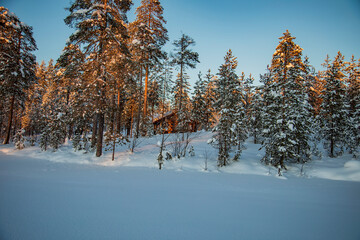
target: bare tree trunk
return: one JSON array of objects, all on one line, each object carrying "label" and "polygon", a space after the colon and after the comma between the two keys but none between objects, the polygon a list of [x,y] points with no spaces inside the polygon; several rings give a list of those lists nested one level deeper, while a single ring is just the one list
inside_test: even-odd
[{"label": "bare tree trunk", "polygon": [[334,150],[334,144],[335,146],[334,142],[334,138],[332,134],[331,136],[330,143],[330,157],[333,158],[335,157]]},{"label": "bare tree trunk", "polygon": [[98,127],[98,115],[97,112],[94,116],[93,123],[92,133],[91,144],[91,148],[94,148],[96,144],[96,139]]},{"label": "bare tree trunk", "polygon": [[[73,134],[73,123],[70,123],[68,126],[68,139],[71,139]],[[70,98],[70,89],[68,86],[66,93],[66,106],[69,106]],[[68,113],[65,114],[68,115]]]},{"label": "bare tree trunk", "polygon": [[114,161],[115,152],[116,144],[116,140],[114,137],[113,143],[113,147],[112,151],[113,149],[112,154],[112,161]]},{"label": "bare tree trunk", "polygon": [[3,144],[9,144],[10,140],[10,136],[12,124],[14,108],[15,96],[14,94],[11,98],[10,103],[9,115],[8,119],[8,123],[6,132],[6,136],[4,141]]},{"label": "bare tree trunk", "polygon": [[[99,48],[99,54],[100,58],[99,65],[99,71],[103,81],[102,85],[100,89],[100,102],[101,103],[96,106],[101,108],[99,113],[97,113],[98,117],[98,130],[97,134],[96,151],[96,157],[100,157],[102,154],[103,139],[104,127],[105,118],[104,113],[102,108],[106,107],[105,106],[105,100],[106,92],[105,94],[106,74],[106,62],[102,55],[104,52],[103,46],[103,42],[100,41]],[[107,26],[107,12],[105,12],[105,18],[104,27],[102,30],[102,35],[105,35],[105,33]],[[104,5],[105,5],[105,9],[107,9],[107,0],[105,0]]]},{"label": "bare tree trunk", "polygon": [[178,112],[180,113],[182,106],[182,102],[183,86],[183,64],[181,64],[180,67],[180,92],[179,103],[179,107]]},{"label": "bare tree trunk", "polygon": [[111,110],[109,118],[110,118],[110,131],[113,135],[115,131],[115,95],[112,95],[111,102]]},{"label": "bare tree trunk", "polygon": [[13,113],[14,117],[13,115],[14,122],[13,120],[14,124],[13,122],[12,132],[12,136],[15,136],[16,135],[16,131],[18,123],[18,119],[16,115],[16,111],[14,115]]},{"label": "bare tree trunk", "polygon": [[124,101],[121,100],[120,95],[120,88],[118,92],[117,107],[118,105],[117,112],[117,120],[116,118],[117,124],[117,133],[120,134],[121,132],[122,115],[124,108]]},{"label": "bare tree trunk", "polygon": [[130,137],[133,137],[133,129],[134,121],[133,123],[134,119],[134,109],[132,106],[131,110],[131,114],[130,125]]},{"label": "bare tree trunk", "polygon": [[147,108],[148,102],[147,104],[148,98],[148,85],[149,71],[149,67],[150,66],[146,65],[145,81],[144,98],[144,107],[143,118],[144,122],[147,116]]},{"label": "bare tree trunk", "polygon": [[100,113],[98,114],[99,122],[99,126],[97,139],[96,150],[96,157],[100,157],[102,154],[103,135],[104,129],[104,113]]},{"label": "bare tree trunk", "polygon": [[141,104],[142,88],[142,67],[140,67],[140,88],[139,93],[138,110],[137,116],[136,131],[135,138],[138,138],[140,133],[140,123],[141,111],[140,102]]}]

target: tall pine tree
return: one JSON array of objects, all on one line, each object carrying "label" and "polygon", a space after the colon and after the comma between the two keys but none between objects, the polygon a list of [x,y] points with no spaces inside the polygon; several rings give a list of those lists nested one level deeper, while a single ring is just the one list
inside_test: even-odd
[{"label": "tall pine tree", "polygon": [[169,39],[167,34],[167,30],[165,27],[166,22],[163,16],[163,8],[159,0],[142,0],[141,5],[137,8],[136,12],[137,16],[135,21],[136,22],[132,23],[136,31],[134,41],[139,47],[143,57],[141,64],[144,66],[145,70],[144,102],[144,117],[147,117],[148,106],[148,102],[149,80],[150,72],[151,68],[155,65],[160,64],[162,59],[166,58],[166,53],[163,51],[161,49]]},{"label": "tall pine tree", "polygon": [[35,71],[36,63],[35,56],[31,53],[37,49],[36,43],[33,37],[32,27],[31,27],[20,21],[20,19],[14,14],[9,12],[9,10],[0,6],[0,99],[2,99],[2,104],[8,108],[6,130],[3,144],[8,144],[10,140],[14,117],[14,113],[19,106],[23,106],[25,101],[25,94],[27,90],[35,80]]},{"label": "tall pine tree", "polygon": [[[197,63],[199,63],[199,57],[198,53],[189,48],[194,45],[195,45],[195,41],[187,35],[183,34],[179,40],[174,40],[173,45],[175,46],[174,53],[171,55],[172,59],[171,63],[175,66],[180,70],[176,83],[179,87],[179,93],[184,91],[183,87],[187,84],[184,84],[185,79],[184,77],[186,68],[195,68]],[[180,113],[182,110],[183,104],[183,100],[181,93],[177,103],[177,111]]]},{"label": "tall pine tree", "polygon": [[128,47],[126,43],[128,36],[126,25],[127,19],[125,14],[131,8],[132,0],[76,0],[69,9],[70,14],[65,20],[66,24],[78,30],[70,36],[69,44],[79,45],[83,50],[87,57],[87,61],[86,70],[92,78],[91,84],[94,90],[94,98],[95,112],[93,124],[93,143],[96,139],[96,157],[102,156],[103,136],[105,125],[105,114],[107,109],[106,98],[109,85],[109,79],[111,75],[108,65],[111,60],[113,49],[118,49],[118,51],[125,55],[129,53]]}]

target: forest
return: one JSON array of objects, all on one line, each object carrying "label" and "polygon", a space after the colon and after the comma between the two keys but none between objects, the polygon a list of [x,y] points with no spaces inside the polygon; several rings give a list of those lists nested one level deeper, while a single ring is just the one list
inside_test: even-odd
[{"label": "forest", "polygon": [[[17,150],[28,146],[39,145],[43,151],[56,151],[67,141],[71,141],[74,151],[81,151],[101,157],[104,150],[116,151],[117,146],[128,145],[130,151],[134,151],[140,139],[162,134],[162,140],[158,160],[160,170],[165,159],[183,157],[189,153],[191,134],[197,131],[213,131],[213,136],[207,143],[218,150],[217,163],[219,167],[226,166],[235,161],[240,161],[244,142],[250,137],[264,149],[263,164],[278,167],[279,173],[290,163],[305,163],[318,154],[318,145],[322,144],[331,158],[335,158],[345,153],[351,153],[355,159],[359,157],[360,143],[360,60],[353,56],[346,59],[340,51],[334,59],[326,57],[321,70],[316,70],[310,63],[309,57],[303,56],[303,50],[289,31],[285,29],[283,34],[279,33],[279,42],[269,63],[260,77],[260,85],[255,85],[253,75],[246,76],[237,69],[238,62],[231,50],[225,53],[222,65],[205,73],[199,73],[194,86],[190,86],[187,70],[196,68],[199,59],[194,38],[185,34],[172,42],[172,53],[164,51],[165,44],[170,41],[163,14],[164,10],[159,0],[142,0],[136,11],[136,19],[130,23],[126,16],[132,6],[132,0],[77,0],[68,7],[68,15],[63,21],[75,31],[70,35],[58,60],[38,63],[33,52],[37,50],[32,27],[25,24],[14,14],[4,7],[0,7],[0,138],[3,144],[14,143]],[[163,148],[170,133],[177,135],[177,146],[174,152],[164,152]]]}]

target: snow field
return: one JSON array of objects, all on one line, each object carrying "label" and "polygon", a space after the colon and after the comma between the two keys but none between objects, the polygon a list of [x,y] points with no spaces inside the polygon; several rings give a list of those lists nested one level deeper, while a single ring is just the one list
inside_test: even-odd
[{"label": "snow field", "polygon": [[[11,147],[0,146],[0,240],[97,239],[327,239],[360,240],[360,200],[359,161],[353,160],[348,156],[336,159],[315,160],[305,167],[304,174],[300,177],[300,166],[290,166],[282,178],[276,177],[277,170],[263,165],[259,161],[263,153],[258,151],[258,146],[247,141],[247,149],[243,152],[240,162],[220,169],[216,168],[216,150],[205,144],[211,133],[202,133],[190,143],[195,147],[195,156],[177,160],[165,161],[163,170],[158,170],[156,159],[159,149],[156,144],[161,137],[144,139],[131,155],[124,146],[116,152],[116,159],[112,163],[110,151],[101,159],[79,152],[71,152],[69,143],[56,152],[42,152],[36,147],[29,147],[17,152]],[[208,171],[204,170],[205,155],[208,155]],[[343,181],[332,180],[338,178]]]},{"label": "snow field", "polygon": [[[0,152],[13,156],[26,157],[49,160],[50,162],[92,165],[96,165],[108,167],[117,167],[121,166],[134,167],[142,167],[158,169],[157,157],[159,153],[161,138],[160,134],[152,137],[140,139],[138,145],[133,154],[129,151],[128,146],[121,146],[116,148],[115,161],[111,160],[111,151],[105,152],[101,158],[96,158],[93,153],[84,154],[82,151],[74,152],[70,142],[65,143],[56,153],[49,150],[46,152],[42,151],[37,147],[27,147],[20,151],[16,150],[13,146],[0,146]],[[195,157],[187,156],[179,160],[174,158],[169,161],[164,160],[163,170],[189,171],[204,172],[216,172],[240,174],[252,174],[265,176],[269,175],[277,177],[278,170],[273,167],[264,165],[260,161],[264,154],[264,151],[259,149],[261,145],[253,143],[250,137],[245,144],[246,149],[242,153],[239,162],[235,162],[228,166],[220,168],[217,167],[217,150],[206,142],[212,137],[212,132],[198,132],[191,135],[191,140],[190,145],[194,147],[195,151]],[[283,179],[295,177],[332,179],[333,180],[356,181],[360,182],[360,160],[352,158],[351,154],[344,154],[343,156],[336,158],[327,157],[325,150],[322,150],[322,159],[314,156],[312,161],[302,166],[298,164],[287,165],[288,171],[283,171]],[[171,135],[167,138],[165,151],[172,152],[173,147],[172,144],[176,139],[176,135]],[[303,166],[303,172],[300,171]]]}]

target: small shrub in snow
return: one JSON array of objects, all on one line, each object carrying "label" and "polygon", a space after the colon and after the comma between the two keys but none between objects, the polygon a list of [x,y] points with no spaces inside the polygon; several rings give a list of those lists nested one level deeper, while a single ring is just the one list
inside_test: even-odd
[{"label": "small shrub in snow", "polygon": [[167,160],[172,160],[173,157],[172,157],[171,153],[167,152],[165,154],[166,157],[164,158]]},{"label": "small shrub in snow", "polygon": [[22,150],[21,149],[25,148],[25,143],[24,145],[25,139],[23,135],[25,132],[25,130],[21,129],[22,130],[18,130],[14,137],[14,141],[16,149]]},{"label": "small shrub in snow", "polygon": [[193,157],[194,155],[195,157],[195,151],[193,146],[192,145],[189,149],[189,156]]},{"label": "small shrub in snow", "polygon": [[163,162],[164,164],[163,157],[163,156],[161,152],[160,152],[157,159],[159,166],[160,171],[162,168]]}]

